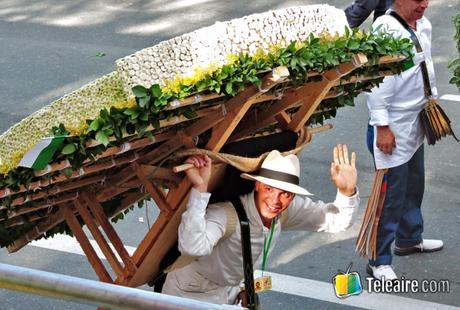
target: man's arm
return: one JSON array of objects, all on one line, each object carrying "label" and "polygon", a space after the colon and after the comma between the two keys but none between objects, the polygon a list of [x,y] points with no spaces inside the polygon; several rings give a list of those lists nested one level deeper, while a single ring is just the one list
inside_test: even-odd
[{"label": "man's arm", "polygon": [[355,209],[359,204],[358,191],[356,187],[357,181],[356,156],[354,151],[349,158],[347,146],[339,144],[333,148],[333,159],[331,163],[331,178],[337,188],[337,195],[334,203],[314,202],[307,198],[296,197],[288,210],[288,220],[283,227],[287,229],[298,230],[306,230],[335,232],[344,230],[349,227],[352,219],[352,215]]},{"label": "man's arm", "polygon": [[220,238],[225,234],[226,222],[226,216],[223,210],[216,208],[207,208],[209,200],[211,194],[207,192],[208,184],[210,179],[212,166],[211,159],[207,156],[194,156],[187,159],[186,163],[190,163],[195,166],[186,171],[187,178],[191,181],[193,187],[190,193],[187,209],[183,214],[178,232],[179,236],[178,245],[179,243],[179,250],[182,254],[192,256],[202,256],[210,254]]},{"label": "man's arm", "polygon": [[381,0],[356,0],[345,9],[346,18],[351,28],[355,28],[361,25],[378,5]]},{"label": "man's arm", "polygon": [[324,232],[329,232],[333,233],[343,231],[351,226],[353,215],[359,205],[359,193],[357,189],[355,194],[351,196],[342,195],[338,190],[335,201],[332,203],[326,203],[322,201],[318,201],[314,202],[310,199],[306,197],[296,197],[288,210],[288,218],[282,227],[286,230],[302,230]]}]

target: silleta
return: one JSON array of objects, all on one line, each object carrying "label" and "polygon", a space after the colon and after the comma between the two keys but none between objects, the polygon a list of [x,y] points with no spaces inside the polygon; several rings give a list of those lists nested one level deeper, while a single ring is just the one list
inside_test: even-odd
[{"label": "silleta", "polygon": [[449,280],[420,280],[406,279],[403,277],[391,281],[387,281],[383,278],[380,280],[368,277],[367,279],[368,289],[369,293],[434,293],[450,293],[450,284]]}]

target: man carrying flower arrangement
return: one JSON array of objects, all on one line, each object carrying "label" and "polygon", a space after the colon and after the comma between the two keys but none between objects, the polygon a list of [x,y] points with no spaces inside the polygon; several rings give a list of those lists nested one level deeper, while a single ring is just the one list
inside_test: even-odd
[{"label": "man carrying flower arrangement", "polygon": [[[331,166],[331,178],[338,190],[335,203],[314,202],[304,195],[311,195],[308,191],[298,185],[300,170],[299,161],[296,155],[284,156],[277,151],[271,151],[263,162],[258,175],[242,174],[243,178],[255,181],[254,189],[251,193],[239,197],[248,219],[250,230],[250,245],[254,267],[263,270],[260,278],[255,279],[255,289],[270,288],[271,280],[265,269],[269,255],[277,241],[282,230],[303,230],[333,232],[343,231],[350,226],[353,212],[360,203],[356,186],[357,176],[354,153],[349,157],[346,145],[338,145],[334,148]],[[204,155],[188,158],[187,162],[195,166],[187,171],[187,176],[193,185],[187,207],[187,211],[183,214],[179,230],[179,249],[183,255],[194,256],[195,260],[184,267],[173,270],[168,273],[162,292],[168,294],[222,304],[234,304],[238,296],[245,296],[245,292],[239,293],[244,275],[241,230],[238,224],[230,235],[226,237],[228,222],[233,220],[224,209],[215,204],[207,205],[211,194],[206,192],[211,173],[211,159]]]}]

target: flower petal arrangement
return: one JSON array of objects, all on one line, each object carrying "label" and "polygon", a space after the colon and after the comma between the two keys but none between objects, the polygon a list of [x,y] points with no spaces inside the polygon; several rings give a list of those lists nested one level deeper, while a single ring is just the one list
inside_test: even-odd
[{"label": "flower petal arrangement", "polygon": [[[157,186],[174,189],[180,180],[166,171],[173,162],[171,155],[180,148],[193,146],[204,147],[214,139],[212,130],[226,123],[221,121],[237,99],[248,97],[252,90],[257,92],[250,100],[246,114],[239,115],[243,129],[229,134],[229,140],[242,138],[261,132],[274,131],[304,108],[310,94],[320,90],[316,85],[328,85],[326,91],[318,97],[317,107],[298,125],[313,126],[335,116],[339,107],[354,105],[354,97],[376,85],[387,75],[400,73],[404,67],[404,59],[411,57],[412,43],[407,39],[395,38],[377,29],[366,32],[349,29],[343,11],[328,5],[312,5],[266,12],[212,25],[158,44],[117,60],[115,71],[59,99],[16,124],[0,136],[0,246],[16,251],[32,240],[70,231],[60,209],[72,209],[74,201],[79,200],[83,192],[90,191],[113,221],[120,220],[133,204],[155,194],[142,189],[143,180],[151,178]],[[63,141],[44,170],[36,170],[19,166],[22,157],[42,139],[50,136],[64,136]],[[275,111],[274,105],[293,97],[291,104],[271,115],[263,116],[270,111]],[[283,122],[273,120],[278,113],[282,115]],[[293,100],[304,93],[306,99]]]}]

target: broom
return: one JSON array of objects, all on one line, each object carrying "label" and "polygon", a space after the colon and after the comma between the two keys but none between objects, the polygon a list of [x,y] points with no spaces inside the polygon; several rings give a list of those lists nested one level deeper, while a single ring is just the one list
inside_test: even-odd
[{"label": "broom", "polygon": [[371,193],[368,202],[358,237],[356,241],[356,246],[355,251],[361,256],[370,259],[376,259],[376,244],[379,221],[382,212],[387,186],[387,173],[388,169],[383,169],[381,170],[377,170],[374,177],[374,181]]}]

